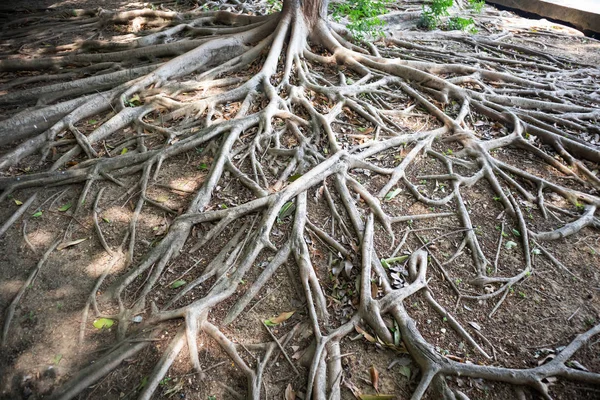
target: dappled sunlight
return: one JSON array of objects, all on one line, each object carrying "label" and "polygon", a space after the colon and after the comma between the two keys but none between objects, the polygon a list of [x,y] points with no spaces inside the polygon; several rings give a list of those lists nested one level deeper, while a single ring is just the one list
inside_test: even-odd
[{"label": "dappled sunlight", "polygon": [[40,227],[27,232],[27,238],[35,248],[42,249],[46,249],[55,240],[55,233],[44,228]]},{"label": "dappled sunlight", "polygon": [[516,29],[534,31],[544,30],[578,36],[585,36],[581,31],[556,22],[549,21],[546,19],[539,19],[539,20],[519,18],[513,18],[509,17],[501,20],[499,26],[509,31]]},{"label": "dappled sunlight", "polygon": [[4,300],[4,302],[8,304],[12,299],[16,293],[20,290],[22,286],[25,281],[25,277],[23,280],[8,280],[0,282],[0,295]]},{"label": "dappled sunlight", "polygon": [[[377,9],[371,0],[360,1],[333,24],[326,0],[285,0],[280,13],[265,2],[218,2],[122,3],[119,11],[67,8],[89,6],[93,0],[51,0],[54,11],[25,13],[0,34],[14,41],[0,57],[0,108],[8,117],[0,123],[0,198],[4,253],[0,253],[2,304],[14,298],[6,313],[7,353],[0,356],[14,371],[1,378],[17,399],[23,393],[21,372],[41,386],[49,365],[60,375],[52,385],[31,390],[40,399],[53,389],[52,398],[230,398],[230,394],[255,400],[286,392],[286,398],[336,399],[379,392],[386,398],[476,398],[484,392],[475,382],[507,387],[493,398],[513,398],[513,390],[561,398],[565,386],[548,384],[553,378],[587,387],[600,382],[600,362],[588,346],[600,332],[595,320],[600,276],[594,266],[600,199],[597,81],[599,70],[558,50],[559,46],[592,49],[578,31],[546,21],[527,21],[476,0],[470,0],[425,26],[426,10],[405,13],[404,2],[381,4],[380,14],[393,7],[402,23],[376,39],[370,30],[357,35],[350,24],[362,7]],[[550,345],[544,365],[536,364],[542,343]],[[221,392],[207,393],[208,381],[219,381]]]},{"label": "dappled sunlight", "polygon": [[94,257],[86,266],[82,266],[84,271],[92,278],[98,278],[107,271],[107,268],[110,268],[109,274],[117,274],[123,271],[126,265],[125,261],[114,263],[113,260],[114,255],[110,255],[105,252],[101,252]]}]

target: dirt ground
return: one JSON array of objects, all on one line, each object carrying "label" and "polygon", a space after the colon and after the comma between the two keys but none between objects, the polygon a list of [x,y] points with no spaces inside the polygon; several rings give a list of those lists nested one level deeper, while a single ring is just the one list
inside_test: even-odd
[{"label": "dirt ground", "polygon": [[[124,261],[106,253],[93,231],[92,200],[76,211],[81,186],[49,187],[32,204],[30,213],[0,238],[0,319],[2,326],[9,306],[48,248],[58,239],[67,238],[74,245],[52,252],[16,307],[6,346],[0,352],[0,399],[44,399],[62,383],[114,346],[117,326],[97,330],[90,315],[84,326],[84,343],[79,343],[82,313],[97,280],[108,268],[108,277],[98,291],[99,296],[124,272]],[[410,298],[409,310],[425,338],[442,353],[460,361],[517,368],[533,367],[542,363],[583,332],[600,321],[600,232],[587,227],[577,235],[543,246],[568,269],[561,269],[540,253],[533,256],[533,274],[512,290],[496,314],[487,317],[497,302],[458,300],[438,268],[432,267],[430,288],[440,303],[494,355],[491,363],[480,355],[451,330],[448,321],[429,307],[420,294]],[[221,330],[235,342],[247,345],[271,340],[261,321],[294,310],[292,317],[271,330],[278,338],[295,328],[301,332],[285,349],[301,373],[298,377],[282,354],[272,361],[264,377],[269,399],[283,399],[287,385],[300,392],[304,384],[311,337],[304,298],[296,278],[300,272],[290,259],[276,274],[269,285],[234,323]],[[419,370],[400,348],[389,349],[357,332],[342,341],[345,380],[363,393],[374,393],[370,369],[379,371],[379,392],[392,394],[397,399],[407,399],[418,382]],[[209,378],[202,382],[193,371],[187,354],[176,360],[154,397],[162,399],[233,399],[222,383],[244,394],[246,379],[218,345],[207,337],[201,338],[200,361]],[[523,250],[518,246],[506,249],[506,241],[518,242],[519,228],[504,222],[501,204],[492,198],[488,184],[479,183],[462,193],[487,259],[496,259],[499,240],[503,240],[497,270],[511,277],[522,268]],[[135,399],[179,324],[172,322],[161,326],[155,341],[77,398],[82,399]],[[201,186],[214,155],[211,149],[201,149],[167,161],[159,180],[152,185],[149,194],[171,210],[183,210],[194,190]],[[307,235],[314,264],[328,298],[333,328],[345,322],[357,303],[357,264],[347,274],[333,275],[329,248],[315,235]],[[173,283],[179,280],[192,281],[197,273],[192,267],[207,265],[241,226],[232,227],[221,234],[215,243],[191,253],[203,228],[199,228],[159,281],[151,299],[161,306],[177,289]],[[427,222],[417,221],[395,226],[397,239],[410,228],[419,235],[409,235],[404,252],[427,246],[433,260],[446,258],[460,245],[460,221],[454,216]],[[89,191],[95,195],[104,186],[99,216],[109,246],[116,250],[122,243],[137,199],[126,191],[139,178],[131,177],[124,187],[94,183]],[[533,39],[524,34],[511,40],[595,66],[600,65],[600,42],[584,37]],[[147,208],[141,216],[134,262],[164,236],[174,215],[156,208]],[[467,378],[452,378],[447,382],[475,399],[512,399],[515,393],[505,385]],[[140,5],[112,0],[87,0],[59,1],[35,0],[0,5],[0,10],[16,6],[39,8],[134,7]],[[499,150],[498,158],[541,176],[550,176],[573,188],[579,187],[534,157],[524,159],[517,150]],[[429,208],[417,202],[406,192],[383,205],[393,215],[453,212],[451,207]],[[555,399],[600,399],[600,388],[558,381],[551,388]],[[245,202],[252,195],[243,186],[226,183],[215,195],[212,207],[227,207]],[[469,292],[470,255],[466,251],[445,269],[454,283]],[[310,190],[309,220],[325,230],[331,216],[318,188]],[[600,371],[600,346],[597,339],[575,355],[574,360],[591,371]],[[417,185],[420,176],[440,173],[442,165],[425,156],[412,165],[407,178]],[[262,270],[256,267],[234,297],[211,311],[210,321],[218,325],[236,300]],[[0,205],[0,222],[9,218],[36,190],[22,190]],[[555,229],[557,224],[541,218],[539,210],[532,205],[526,218],[540,231]],[[386,182],[356,170],[353,176],[373,193],[379,191]],[[284,243],[292,223],[290,218],[280,221],[273,232],[274,245]],[[47,165],[34,164],[31,157],[6,175],[43,170]],[[398,120],[407,131],[434,125],[433,119]],[[376,242],[377,252],[386,258],[391,256],[390,241],[380,234]],[[420,188],[434,197],[443,197],[446,188],[431,183]],[[211,279],[189,293],[189,298],[200,297],[212,287]],[[88,120],[88,130],[107,116],[101,115]],[[122,137],[112,139],[116,148],[130,133],[124,131]],[[343,399],[355,398],[348,387],[343,388]],[[257,261],[259,265],[268,263],[274,252]],[[0,84],[14,79],[15,75],[0,76]],[[346,140],[362,132],[351,127]],[[451,150],[438,142],[435,149],[446,153]],[[501,133],[491,124],[488,131],[491,136]],[[599,137],[584,138],[592,143],[600,143]],[[0,115],[9,115],[15,110],[7,107]],[[393,153],[380,164],[394,162]],[[557,197],[556,205],[570,207]],[[252,364],[251,353],[243,355]],[[252,224],[252,216],[241,222]],[[101,302],[104,311],[112,306]],[[374,294],[381,296],[375,283]]]}]

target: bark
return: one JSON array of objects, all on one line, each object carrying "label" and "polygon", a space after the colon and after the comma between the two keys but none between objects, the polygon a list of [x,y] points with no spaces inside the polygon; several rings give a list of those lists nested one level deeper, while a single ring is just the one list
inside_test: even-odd
[{"label": "bark", "polygon": [[284,0],[284,11],[288,8],[295,9],[299,7],[306,21],[306,25],[310,28],[309,29],[316,25],[319,20],[326,20],[327,16],[327,11],[329,0]]}]

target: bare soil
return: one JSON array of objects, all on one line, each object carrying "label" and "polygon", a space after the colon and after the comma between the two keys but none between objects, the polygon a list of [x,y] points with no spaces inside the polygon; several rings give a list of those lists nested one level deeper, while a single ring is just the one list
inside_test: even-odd
[{"label": "bare soil", "polygon": [[[18,305],[7,345],[0,353],[0,399],[43,399],[77,371],[93,362],[105,351],[115,345],[115,328],[95,329],[90,318],[85,328],[85,342],[78,344],[82,310],[95,283],[112,261],[94,234],[90,201],[75,214],[81,186],[50,188],[30,208],[43,211],[41,215],[29,214],[0,239],[0,309],[5,311],[44,252],[67,232],[70,240],[86,239],[80,243],[52,253]],[[536,366],[600,320],[600,232],[587,227],[578,235],[543,245],[570,270],[570,274],[559,268],[542,255],[534,255],[532,276],[515,286],[495,315],[487,317],[497,302],[458,300],[433,262],[430,287],[436,299],[476,338],[492,345],[485,348],[493,354],[492,365],[519,368]],[[273,360],[264,377],[269,399],[281,399],[288,384],[298,391],[305,385],[306,364],[301,364],[311,336],[303,296],[299,293],[297,265],[290,260],[271,280],[268,287],[224,333],[236,343],[259,343],[271,340],[261,321],[294,310],[293,317],[271,330],[279,338],[299,323],[301,332],[285,349],[301,373],[298,377],[282,354]],[[379,372],[379,391],[406,400],[417,382],[419,372],[406,353],[371,342],[358,332],[343,340],[344,399],[354,398],[350,385],[365,393],[375,393],[370,374],[372,367]],[[187,355],[176,360],[154,398],[231,399],[221,382],[243,394],[246,380],[220,347],[208,338],[200,339],[200,362],[210,378],[201,382],[191,368]],[[81,395],[81,399],[134,399],[179,326],[175,322],[162,326],[155,342]],[[215,153],[209,147],[168,160],[159,179],[148,193],[169,209],[182,211],[193,191],[201,185]],[[334,327],[344,322],[357,303],[357,266],[334,277],[329,248],[315,235],[308,236],[316,272],[328,297]],[[419,295],[410,298],[409,311],[425,337],[439,352],[465,362],[490,364],[452,331],[446,319],[433,311]],[[244,223],[253,224],[250,216],[221,234],[210,246],[191,253],[201,232],[196,232],[159,281],[152,298],[160,307],[175,290],[172,282],[197,278],[189,267],[207,264]],[[462,193],[486,258],[495,260],[503,222],[502,206],[490,196],[489,184],[480,182]],[[427,220],[395,226],[396,238],[401,238],[409,227],[419,235],[409,235],[404,251],[413,251],[426,245],[432,259],[445,259],[460,245],[460,222],[455,216],[431,221]],[[110,248],[116,249],[121,245],[137,200],[126,192],[137,178],[132,176],[123,186],[101,184],[106,187],[100,206],[101,225]],[[593,65],[600,65],[600,44],[591,38],[542,39],[537,45],[546,52]],[[163,237],[175,215],[156,208],[146,208],[140,219],[136,255],[143,254]],[[515,395],[505,385],[466,378],[455,378],[448,382],[474,399],[507,399]],[[497,269],[511,277],[522,267],[522,249],[518,246],[507,250],[506,241],[518,242],[518,229],[506,222]],[[383,206],[393,215],[451,212],[453,207],[429,208],[415,201],[409,193],[401,193]],[[43,8],[134,7],[120,1],[39,1],[11,3],[11,7]],[[556,399],[600,399],[600,389],[558,381],[551,391]],[[499,158],[541,176],[560,176],[534,157],[523,159],[518,151],[500,150]],[[234,183],[223,185],[215,195],[213,207],[231,207],[251,198],[247,189]],[[309,220],[326,231],[332,218],[318,188],[309,192]],[[470,255],[466,252],[445,268],[454,283],[469,292]],[[408,180],[419,185],[419,176],[441,173],[443,167],[434,159],[422,157],[408,170]],[[230,307],[262,270],[255,268],[233,298],[212,311],[210,321],[219,325]],[[575,355],[576,360],[591,371],[600,371],[599,347],[597,341]],[[24,190],[1,204],[0,220],[5,221],[35,190]],[[525,218],[540,231],[556,229],[559,223],[543,219],[535,206]],[[348,142],[370,127],[365,120],[348,115]],[[397,121],[408,130],[433,128],[435,120],[416,117]],[[386,183],[381,178],[355,172],[353,176],[374,193]],[[273,231],[274,245],[283,244],[293,220],[283,219]],[[7,175],[44,170],[45,165],[37,165],[26,159]],[[122,265],[117,263],[100,289],[99,295],[122,274]],[[391,256],[390,242],[381,234],[375,244],[379,255]],[[442,198],[447,188],[429,183],[420,188],[425,193]],[[186,295],[195,298],[208,291],[214,282],[210,280]],[[89,131],[105,115],[99,115],[80,128]],[[527,35],[515,36],[512,42],[533,44]],[[111,138],[113,146],[133,133],[124,131],[122,138]],[[436,143],[436,151],[451,151],[442,143]],[[6,82],[18,75],[6,73],[0,80]],[[100,184],[93,184],[90,192],[98,192]],[[394,153],[380,163],[393,162]],[[258,265],[269,261],[269,255],[258,261]],[[252,366],[252,355],[243,355]],[[490,126],[490,135],[500,134]],[[376,282],[372,293],[379,295]],[[61,211],[66,204],[73,205],[67,210]],[[360,130],[351,124],[360,123]]]}]

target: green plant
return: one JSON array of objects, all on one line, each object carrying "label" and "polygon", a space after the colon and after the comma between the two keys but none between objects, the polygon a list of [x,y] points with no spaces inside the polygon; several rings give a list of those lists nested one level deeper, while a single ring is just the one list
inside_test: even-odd
[{"label": "green plant", "polygon": [[474,20],[471,18],[465,18],[457,16],[452,16],[448,21],[444,29],[451,30],[467,30],[472,33],[477,33],[476,28],[474,28]]},{"label": "green plant", "polygon": [[468,7],[477,13],[481,13],[485,5],[485,1],[483,0],[468,0]]},{"label": "green plant", "polygon": [[[474,25],[474,20],[471,18],[465,18],[458,16],[453,16],[445,23],[442,22],[442,18],[450,15],[448,10],[453,4],[453,0],[435,0],[427,7],[423,6],[423,10],[418,25],[419,27],[429,30],[440,28],[446,30],[466,30],[472,33],[478,32]],[[469,7],[477,12],[481,12],[485,1],[479,0],[469,0]]]},{"label": "green plant", "polygon": [[421,17],[419,21],[418,26],[425,29],[430,30],[436,29],[441,23],[441,18],[449,15],[448,9],[453,5],[453,0],[434,0],[427,8],[423,4],[423,9]]},{"label": "green plant", "polygon": [[168,384],[172,379],[173,378],[167,377],[163,378],[159,383],[159,385],[164,386]]},{"label": "green plant", "polygon": [[270,12],[278,12],[282,10],[282,1],[280,0],[267,0],[268,10]]},{"label": "green plant", "polygon": [[362,40],[367,36],[383,36],[382,26],[386,23],[377,17],[387,13],[387,6],[393,0],[349,0],[342,3],[331,3],[333,19],[336,21],[340,21],[342,17],[347,17],[349,22],[347,28],[355,39]]}]

